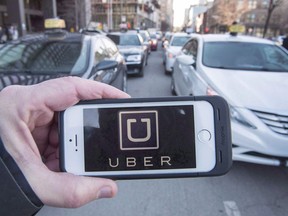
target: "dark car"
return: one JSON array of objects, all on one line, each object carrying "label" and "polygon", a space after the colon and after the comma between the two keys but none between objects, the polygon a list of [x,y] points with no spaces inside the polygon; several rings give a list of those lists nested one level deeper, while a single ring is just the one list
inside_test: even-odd
[{"label": "dark car", "polygon": [[148,50],[147,46],[144,45],[142,36],[140,34],[132,32],[113,32],[115,33],[111,33],[107,34],[107,37],[111,38],[117,45],[121,53],[121,54],[125,56],[126,65],[127,65],[129,70],[126,72],[129,74],[138,74],[139,76],[143,76],[144,68],[145,65],[147,65],[148,61],[147,62],[148,56]]},{"label": "dark car", "polygon": [[150,34],[151,42],[151,49],[152,51],[156,51],[158,46],[158,39],[156,34]]},{"label": "dark car", "polygon": [[72,33],[62,30],[52,30],[39,34],[28,35],[17,40],[5,44],[0,50],[0,90],[6,86],[15,84],[24,85],[29,85],[38,83],[49,79],[66,76],[76,76],[101,82],[112,85],[122,90],[126,91],[126,77],[127,69],[124,58],[120,53],[117,47],[110,39],[105,36],[100,34]]},{"label": "dark car", "polygon": [[149,32],[146,30],[140,30],[139,32],[142,37],[144,41],[144,43],[148,48],[148,52],[150,55],[151,51],[151,43],[152,43]]}]

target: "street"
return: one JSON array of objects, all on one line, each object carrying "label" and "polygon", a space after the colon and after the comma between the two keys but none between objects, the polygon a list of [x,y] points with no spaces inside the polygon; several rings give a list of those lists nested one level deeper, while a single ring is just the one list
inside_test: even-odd
[{"label": "street", "polygon": [[[99,200],[91,203],[79,209],[63,209],[48,207],[45,206],[36,216],[58,215],[83,216],[95,215],[100,216],[135,216],[153,216],[157,215],[174,216],[189,216],[193,215],[200,216],[279,216],[288,215],[288,175],[287,168],[264,166],[239,162],[234,162],[232,169],[228,174],[220,177],[192,178],[181,179],[145,180],[132,180],[118,181],[119,190],[116,198]],[[134,76],[128,78],[128,93],[133,97],[148,97],[171,96],[170,85],[171,79],[171,75],[165,75],[162,60],[162,49],[159,47],[158,51],[152,52],[149,57],[148,64],[145,69],[143,78]]]}]

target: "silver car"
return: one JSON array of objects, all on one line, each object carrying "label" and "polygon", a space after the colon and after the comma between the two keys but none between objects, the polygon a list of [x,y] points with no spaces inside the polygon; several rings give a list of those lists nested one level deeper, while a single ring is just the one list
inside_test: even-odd
[{"label": "silver car", "polygon": [[176,59],[172,76],[172,82],[171,86],[172,92],[178,95],[219,95],[225,98],[230,105],[233,149],[233,156],[234,160],[244,161],[254,163],[270,165],[287,165],[288,151],[288,98],[287,94],[288,84],[288,53],[283,48],[268,40],[244,36],[216,35],[194,35],[183,47],[180,54]]},{"label": "silver car", "polygon": [[164,44],[164,50],[163,62],[165,69],[165,73],[171,73],[173,69],[173,65],[176,57],[179,53],[182,47],[191,37],[192,36],[186,33],[176,33],[170,38],[172,39],[168,42],[167,43],[169,44]]}]

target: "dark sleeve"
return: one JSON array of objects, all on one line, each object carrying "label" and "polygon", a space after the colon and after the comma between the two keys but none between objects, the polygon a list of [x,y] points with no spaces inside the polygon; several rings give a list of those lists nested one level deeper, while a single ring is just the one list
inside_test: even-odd
[{"label": "dark sleeve", "polygon": [[11,156],[7,152],[4,147],[2,142],[0,139],[0,215],[13,215],[18,216],[16,215],[27,216],[34,215],[40,210],[43,205],[41,201],[34,192],[21,171]]}]

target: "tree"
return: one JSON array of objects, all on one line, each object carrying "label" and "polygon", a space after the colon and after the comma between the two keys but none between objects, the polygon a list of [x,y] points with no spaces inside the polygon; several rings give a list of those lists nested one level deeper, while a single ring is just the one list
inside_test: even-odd
[{"label": "tree", "polygon": [[[223,28],[229,26],[235,21],[239,21],[242,14],[248,10],[247,5],[248,4],[243,4],[243,6],[239,8],[238,1],[236,0],[214,0],[214,3],[212,8],[208,10],[208,13],[207,18],[209,21],[209,27],[214,28],[217,26]],[[245,3],[249,1],[245,0]]]},{"label": "tree", "polygon": [[272,13],[276,7],[280,6],[284,1],[285,0],[269,0],[268,12],[267,17],[265,23],[263,34],[263,38],[265,38],[269,24]]}]

